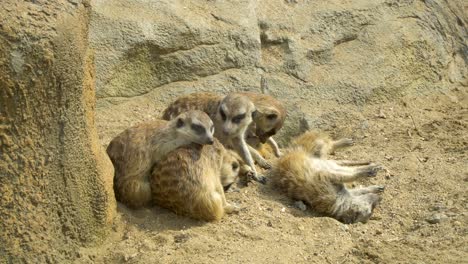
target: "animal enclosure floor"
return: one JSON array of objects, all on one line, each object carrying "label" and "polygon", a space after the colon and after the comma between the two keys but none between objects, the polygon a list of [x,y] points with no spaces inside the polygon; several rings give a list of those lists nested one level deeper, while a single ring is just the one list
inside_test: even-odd
[{"label": "animal enclosure floor", "polygon": [[[132,211],[119,204],[118,215],[109,238],[101,247],[82,249],[78,263],[466,263],[468,256],[468,97],[465,87],[448,91],[439,91],[427,96],[408,96],[393,102],[363,106],[342,106],[359,118],[347,119],[328,132],[335,137],[353,137],[355,145],[336,154],[337,158],[355,160],[369,160],[383,165],[387,170],[379,173],[377,177],[355,183],[364,185],[379,184],[386,186],[382,202],[369,222],[365,224],[345,225],[331,218],[314,216],[311,212],[296,208],[293,201],[277,193],[272,187],[253,183],[237,192],[227,193],[227,199],[241,207],[240,213],[226,216],[221,222],[207,223],[176,215],[167,210],[156,207]],[[152,117],[150,113],[163,109],[151,105],[149,98],[98,107],[97,122],[103,146],[107,145],[111,138],[130,125]]]}]

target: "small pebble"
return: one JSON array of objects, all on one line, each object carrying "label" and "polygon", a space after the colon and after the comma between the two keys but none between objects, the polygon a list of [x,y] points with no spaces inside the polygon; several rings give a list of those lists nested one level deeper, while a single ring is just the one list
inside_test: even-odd
[{"label": "small pebble", "polygon": [[448,218],[445,214],[437,213],[436,213],[427,218],[426,221],[431,224],[437,224],[442,222],[448,219]]}]

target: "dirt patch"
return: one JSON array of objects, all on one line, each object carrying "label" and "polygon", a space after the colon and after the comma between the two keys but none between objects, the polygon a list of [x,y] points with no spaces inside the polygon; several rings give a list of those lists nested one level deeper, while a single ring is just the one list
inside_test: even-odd
[{"label": "dirt patch", "polygon": [[[349,112],[351,118],[344,121],[328,132],[335,136],[352,136],[357,145],[336,154],[338,158],[369,160],[383,164],[387,169],[375,178],[363,180],[362,185],[381,184],[386,186],[383,202],[367,224],[345,225],[331,218],[317,217],[310,211],[302,211],[294,206],[294,202],[270,187],[253,183],[237,192],[228,193],[226,198],[243,208],[239,214],[228,216],[218,223],[206,223],[175,215],[170,211],[156,207],[133,211],[119,205],[119,216],[108,241],[103,247],[81,250],[79,262],[114,263],[397,263],[462,263],[468,259],[467,245],[468,127],[468,94],[465,88],[436,92],[428,96],[407,96],[396,102],[361,107],[346,105],[341,109]],[[137,101],[110,106],[98,112],[98,124],[103,145],[107,144],[111,138],[131,123],[152,118],[147,114],[155,111]]]}]

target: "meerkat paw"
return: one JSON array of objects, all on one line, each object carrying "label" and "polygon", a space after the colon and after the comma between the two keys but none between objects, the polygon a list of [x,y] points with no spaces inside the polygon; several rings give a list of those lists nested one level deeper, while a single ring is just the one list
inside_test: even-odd
[{"label": "meerkat paw", "polygon": [[363,173],[364,173],[369,177],[375,177],[377,175],[378,171],[382,170],[383,168],[382,166],[375,164],[371,164],[363,168]]},{"label": "meerkat paw", "polygon": [[265,160],[258,160],[257,162],[260,167],[264,169],[268,169],[267,170],[272,168],[272,165],[268,162]]},{"label": "meerkat paw", "polygon": [[240,211],[240,207],[236,205],[230,204],[228,202],[224,208],[225,212],[228,214],[238,214]]},{"label": "meerkat paw", "polygon": [[349,138],[345,138],[340,140],[341,141],[341,145],[344,147],[349,146],[353,146],[355,143],[353,139]]},{"label": "meerkat paw", "polygon": [[231,193],[238,192],[236,193],[240,192],[240,189],[238,187],[234,186],[229,186],[231,187],[224,191],[227,193]]},{"label": "meerkat paw", "polygon": [[385,188],[385,186],[373,186],[375,190],[375,193],[380,193],[384,192]]},{"label": "meerkat paw", "polygon": [[254,176],[253,179],[253,180],[258,182],[262,184],[266,184],[267,182],[267,178],[264,176],[262,175],[258,175],[258,174]]}]

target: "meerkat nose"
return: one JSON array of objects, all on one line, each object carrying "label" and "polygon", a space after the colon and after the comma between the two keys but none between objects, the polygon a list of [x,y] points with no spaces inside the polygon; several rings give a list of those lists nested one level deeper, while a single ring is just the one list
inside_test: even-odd
[{"label": "meerkat nose", "polygon": [[207,141],[207,144],[212,145],[214,142],[215,141],[211,138],[210,137]]}]

